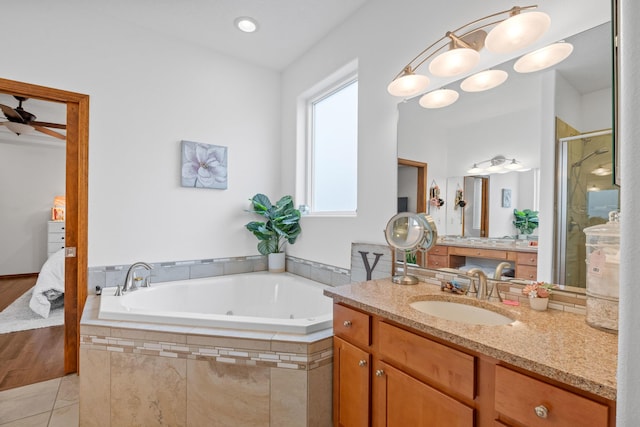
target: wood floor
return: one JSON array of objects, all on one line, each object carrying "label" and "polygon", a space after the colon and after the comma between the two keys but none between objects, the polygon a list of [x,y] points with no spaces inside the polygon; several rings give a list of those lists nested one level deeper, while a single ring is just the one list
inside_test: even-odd
[{"label": "wood floor", "polygon": [[[0,391],[64,376],[64,325],[51,327],[0,334]],[[14,277],[0,279],[0,312],[35,284],[36,276]]]}]

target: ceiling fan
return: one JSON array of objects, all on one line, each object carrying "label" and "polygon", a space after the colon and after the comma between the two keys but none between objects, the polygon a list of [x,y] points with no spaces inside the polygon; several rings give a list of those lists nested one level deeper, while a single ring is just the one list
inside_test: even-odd
[{"label": "ceiling fan", "polygon": [[35,115],[23,109],[22,103],[29,98],[18,96],[14,96],[19,103],[18,107],[13,108],[0,103],[0,108],[8,121],[4,122],[0,122],[0,126],[6,127],[17,135],[23,134],[35,129],[35,130],[58,139],[65,140],[67,136],[48,128],[61,129],[66,129],[66,125],[53,123],[36,121]]}]

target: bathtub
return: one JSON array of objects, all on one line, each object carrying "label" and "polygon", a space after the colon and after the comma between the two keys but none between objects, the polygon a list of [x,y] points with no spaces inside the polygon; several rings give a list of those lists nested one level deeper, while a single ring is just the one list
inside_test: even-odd
[{"label": "bathtub", "polygon": [[105,288],[100,299],[98,319],[156,323],[187,326],[246,330],[302,334],[306,334],[330,328],[332,324],[332,299],[322,295],[325,285],[290,273],[278,273],[258,272],[151,284],[151,288],[144,288],[127,293],[122,296],[113,296],[116,288]]}]

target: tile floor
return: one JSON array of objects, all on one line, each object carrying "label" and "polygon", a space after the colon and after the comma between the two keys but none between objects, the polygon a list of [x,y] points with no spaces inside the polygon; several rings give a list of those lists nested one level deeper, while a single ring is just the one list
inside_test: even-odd
[{"label": "tile floor", "polygon": [[78,426],[79,422],[78,377],[75,373],[71,375],[0,392],[0,427],[69,427]]}]

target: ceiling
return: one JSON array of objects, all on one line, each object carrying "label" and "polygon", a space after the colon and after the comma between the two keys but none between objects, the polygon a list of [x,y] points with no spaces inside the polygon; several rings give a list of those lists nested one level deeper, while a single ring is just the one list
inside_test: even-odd
[{"label": "ceiling", "polygon": [[[115,20],[125,21],[140,27],[260,65],[277,70],[282,70],[338,26],[368,0],[182,0],[178,1],[162,0],[110,0],[81,2],[81,6],[102,16],[108,16]],[[234,20],[241,16],[249,16],[258,21],[258,30],[250,34],[239,31],[234,25]]]}]

